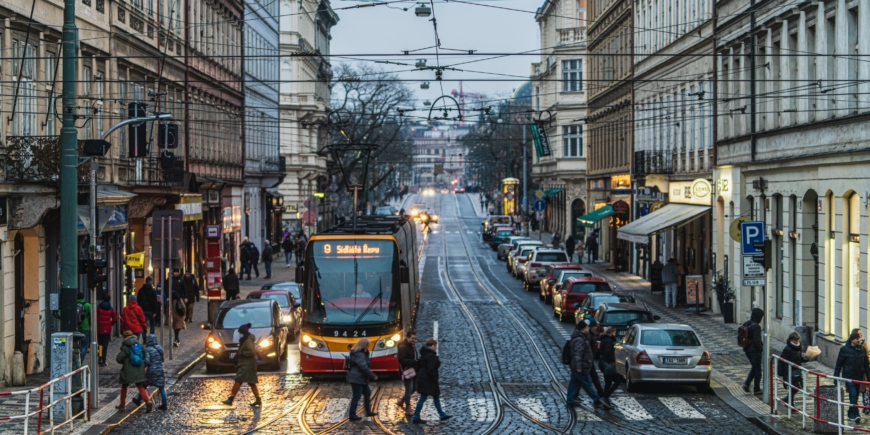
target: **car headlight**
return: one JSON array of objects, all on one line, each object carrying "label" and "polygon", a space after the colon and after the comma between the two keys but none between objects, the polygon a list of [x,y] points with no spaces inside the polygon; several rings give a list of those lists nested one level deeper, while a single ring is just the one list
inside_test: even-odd
[{"label": "car headlight", "polygon": [[260,341],[258,345],[262,348],[267,348],[271,346],[272,346],[273,342],[270,338],[264,338],[264,339]]},{"label": "car headlight", "polygon": [[219,341],[212,336],[209,336],[207,340],[208,347],[212,349],[217,350],[221,349],[222,345]]},{"label": "car headlight", "polygon": [[282,318],[282,322],[284,323],[288,323],[292,322],[293,318],[292,315],[288,315],[283,315]]}]

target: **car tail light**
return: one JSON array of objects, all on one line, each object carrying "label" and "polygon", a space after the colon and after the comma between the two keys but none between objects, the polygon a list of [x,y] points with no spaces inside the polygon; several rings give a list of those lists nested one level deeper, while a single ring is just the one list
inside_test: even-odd
[{"label": "car tail light", "polygon": [[651,359],[646,351],[643,351],[637,355],[636,359],[636,363],[639,364],[652,364],[652,360]]},{"label": "car tail light", "polygon": [[711,358],[708,352],[706,350],[702,355],[697,365],[711,365]]},{"label": "car tail light", "polygon": [[535,263],[531,263],[531,267],[541,267],[542,265],[542,263],[538,262],[533,262]]}]

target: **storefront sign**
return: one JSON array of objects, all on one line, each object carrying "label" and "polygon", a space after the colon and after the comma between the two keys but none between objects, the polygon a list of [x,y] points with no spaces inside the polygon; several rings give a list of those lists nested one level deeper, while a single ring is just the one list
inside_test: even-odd
[{"label": "storefront sign", "polygon": [[125,263],[127,267],[134,268],[143,268],[144,266],[145,257],[144,252],[129,254],[125,256]]},{"label": "storefront sign", "polygon": [[202,197],[198,195],[196,196],[182,196],[179,203],[175,205],[175,209],[183,212],[183,222],[202,220]]},{"label": "storefront sign", "polygon": [[690,182],[670,182],[669,189],[669,202],[674,203],[701,205],[711,206],[712,202],[711,200],[712,196],[711,186],[708,180],[698,179]]},{"label": "storefront sign", "polygon": [[708,180],[704,179],[697,179],[692,182],[692,193],[695,197],[702,198],[707,198],[712,194],[711,184]]},{"label": "storefront sign", "polygon": [[284,212],[287,213],[297,213],[298,209],[298,205],[295,203],[285,203],[284,206]]},{"label": "storefront sign", "polygon": [[206,228],[206,238],[213,239],[221,238],[220,237],[220,227],[217,225],[208,225]]},{"label": "storefront sign", "polygon": [[625,201],[620,201],[613,202],[612,206],[615,214],[625,214],[629,213],[630,207]]}]

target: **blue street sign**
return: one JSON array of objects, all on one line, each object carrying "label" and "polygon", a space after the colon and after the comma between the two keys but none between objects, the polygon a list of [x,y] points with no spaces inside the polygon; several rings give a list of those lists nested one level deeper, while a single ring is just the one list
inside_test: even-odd
[{"label": "blue street sign", "polygon": [[534,206],[535,211],[543,212],[546,208],[546,204],[544,200],[540,199],[539,199],[535,201]]},{"label": "blue street sign", "polygon": [[762,253],[754,248],[753,242],[764,242],[764,222],[756,221],[751,221],[749,222],[741,222],[740,229],[741,227],[741,240],[742,252],[743,256],[761,255]]}]

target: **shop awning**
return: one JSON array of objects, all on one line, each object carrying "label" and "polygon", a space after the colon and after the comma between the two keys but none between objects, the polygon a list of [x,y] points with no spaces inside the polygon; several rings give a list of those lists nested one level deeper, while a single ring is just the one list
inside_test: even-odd
[{"label": "shop awning", "polygon": [[577,222],[581,225],[585,227],[592,228],[596,222],[602,219],[610,216],[614,214],[614,211],[611,205],[607,205],[578,218],[577,217]]},{"label": "shop awning", "polygon": [[97,202],[100,204],[125,204],[138,195],[134,193],[124,191],[107,187],[99,186],[96,192]]},{"label": "shop awning", "polygon": [[660,209],[623,226],[618,229],[617,238],[637,243],[648,243],[648,236],[665,231],[686,223],[698,217],[711,209],[711,207],[682,204],[668,204]]},{"label": "shop awning", "polygon": [[551,197],[565,190],[563,189],[565,188],[552,188],[554,189],[549,189],[545,191],[544,192],[545,197]]}]

